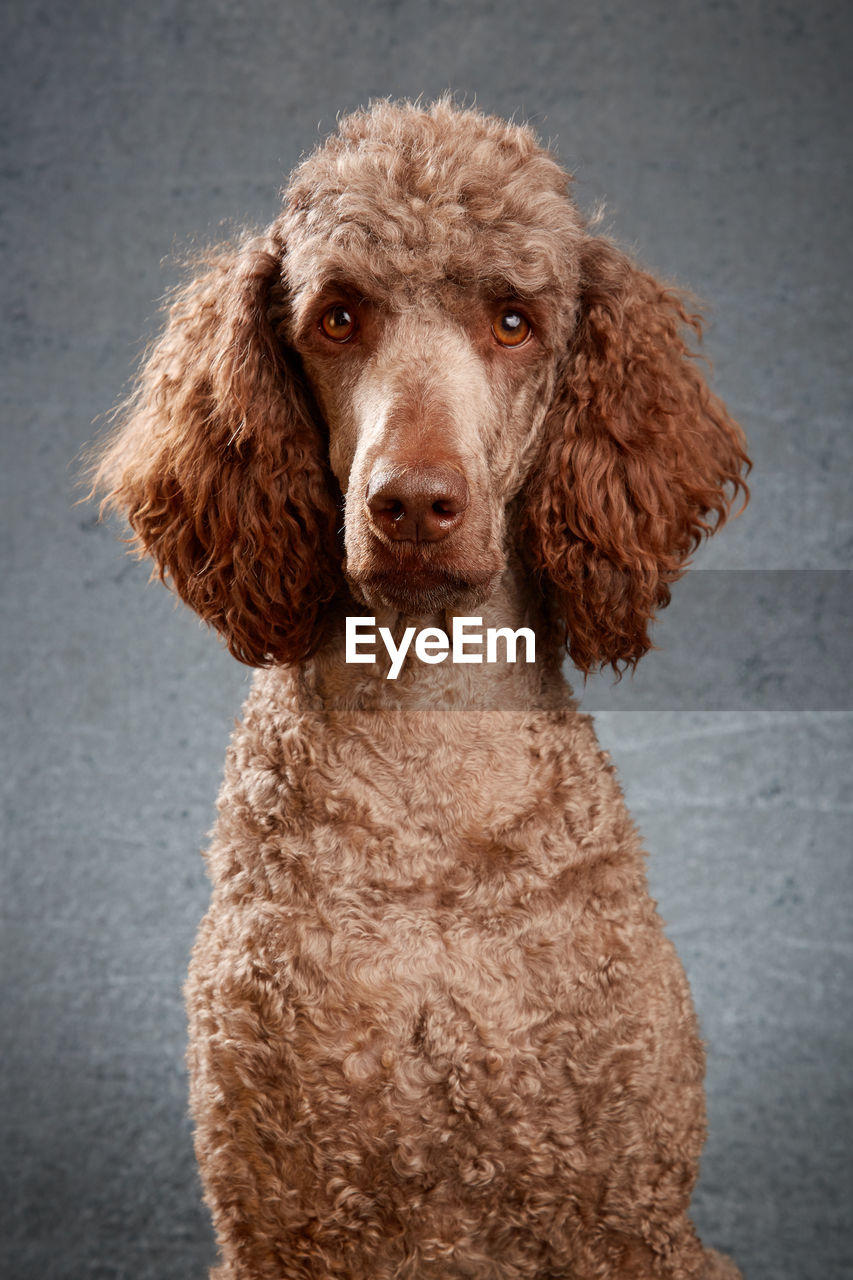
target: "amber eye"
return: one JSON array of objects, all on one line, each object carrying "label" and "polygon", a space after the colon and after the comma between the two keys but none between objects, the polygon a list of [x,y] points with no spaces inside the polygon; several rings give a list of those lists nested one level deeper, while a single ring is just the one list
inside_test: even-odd
[{"label": "amber eye", "polygon": [[499,314],[495,319],[492,325],[492,330],[495,337],[500,344],[507,347],[517,347],[526,341],[531,332],[531,326],[525,317],[518,311],[511,309],[507,309]]},{"label": "amber eye", "polygon": [[320,322],[320,327],[325,336],[333,341],[341,343],[350,339],[356,331],[357,325],[354,315],[346,306],[338,305],[328,309],[322,316]]}]

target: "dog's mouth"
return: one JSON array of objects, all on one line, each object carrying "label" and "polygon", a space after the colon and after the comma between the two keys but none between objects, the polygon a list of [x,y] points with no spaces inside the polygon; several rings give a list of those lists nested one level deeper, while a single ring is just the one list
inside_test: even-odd
[{"label": "dog's mouth", "polygon": [[462,575],[447,573],[422,571],[405,576],[398,573],[375,573],[353,581],[366,602],[371,605],[385,605],[411,617],[428,616],[448,609],[471,608],[483,603],[490,595],[498,575],[494,573],[470,574]]},{"label": "dog's mouth", "polygon": [[488,599],[497,585],[505,566],[503,551],[488,531],[472,528],[469,522],[459,534],[431,541],[392,540],[372,532],[353,538],[345,561],[345,572],[356,598],[373,608],[387,607],[412,618],[431,616],[446,610],[471,612]]},{"label": "dog's mouth", "polygon": [[425,563],[423,553],[411,554],[397,550],[391,563],[376,563],[376,557],[371,557],[374,563],[360,566],[348,565],[347,575],[357,595],[372,607],[388,606],[410,617],[428,616],[447,609],[472,608],[483,603],[491,594],[502,572],[503,564],[498,556],[475,566],[449,563]]}]

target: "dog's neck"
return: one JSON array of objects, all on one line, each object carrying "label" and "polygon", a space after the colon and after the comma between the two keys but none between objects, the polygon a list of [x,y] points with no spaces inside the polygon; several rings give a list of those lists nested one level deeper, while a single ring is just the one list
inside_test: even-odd
[{"label": "dog's neck", "polygon": [[[330,639],[300,673],[300,699],[307,709],[441,711],[526,711],[564,707],[572,694],[561,673],[561,655],[539,601],[519,565],[507,568],[491,597],[477,608],[446,610],[428,617],[408,617],[388,607],[372,607],[350,598],[340,611]],[[417,655],[417,635],[430,627],[448,636],[446,656],[440,661],[428,662]],[[464,617],[482,620],[466,624],[467,642],[453,654],[454,620]],[[493,661],[488,661],[488,630],[505,632],[494,639]],[[516,633],[514,662],[506,632]],[[354,625],[346,619],[361,619],[356,644]],[[433,654],[442,647],[439,637],[434,634]],[[353,661],[357,653],[362,659],[375,655],[375,661]]]}]

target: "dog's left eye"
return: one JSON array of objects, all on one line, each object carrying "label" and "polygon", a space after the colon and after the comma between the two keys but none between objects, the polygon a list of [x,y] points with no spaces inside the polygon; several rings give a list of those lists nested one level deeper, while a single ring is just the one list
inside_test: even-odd
[{"label": "dog's left eye", "polygon": [[320,327],[325,336],[336,342],[344,342],[351,338],[355,332],[357,327],[355,316],[346,306],[337,305],[328,309],[322,316],[320,322]]},{"label": "dog's left eye", "polygon": [[512,309],[507,309],[499,314],[492,323],[492,331],[495,337],[500,344],[507,347],[517,347],[526,341],[532,331],[530,323],[520,312]]}]

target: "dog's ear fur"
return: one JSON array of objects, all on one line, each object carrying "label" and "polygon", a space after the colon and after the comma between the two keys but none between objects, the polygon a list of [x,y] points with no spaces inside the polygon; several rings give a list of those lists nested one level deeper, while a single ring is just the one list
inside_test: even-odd
[{"label": "dog's ear fur", "polygon": [[670,602],[670,584],[680,576],[698,543],[722,524],[738,491],[748,496],[741,474],[748,465],[742,432],[707,386],[685,340],[684,329],[701,336],[700,318],[686,310],[684,299],[641,270],[605,240],[588,237],[583,250],[580,309],[567,364],[545,425],[543,452],[530,480],[524,519],[533,564],[542,572],[555,617],[575,664],[585,673],[602,666],[634,665],[651,646],[647,629],[657,610]]},{"label": "dog's ear fur", "polygon": [[162,578],[167,576],[182,598],[223,634],[233,655],[249,665],[298,661],[321,642],[324,607],[340,587],[340,558],[336,546],[337,504],[320,429],[309,407],[298,375],[276,335],[273,312],[284,304],[280,279],[283,247],[270,237],[260,237],[206,256],[192,280],[171,296],[167,326],[145,359],[134,393],[118,411],[118,426],[96,455],[90,471],[94,491],[105,494],[103,506],[126,515],[139,550],[152,556]]}]

